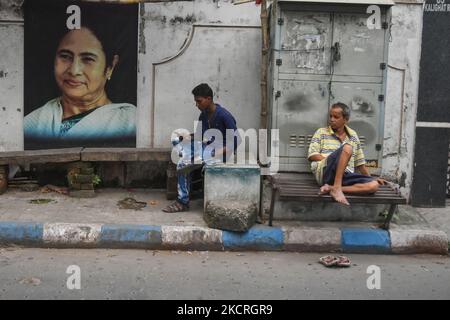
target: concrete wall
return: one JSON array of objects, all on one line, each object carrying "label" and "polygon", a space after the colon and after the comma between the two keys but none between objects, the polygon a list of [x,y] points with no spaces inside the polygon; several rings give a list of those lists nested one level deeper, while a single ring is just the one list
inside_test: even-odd
[{"label": "concrete wall", "polygon": [[230,0],[196,0],[191,2],[149,3],[140,6],[140,14],[138,96],[138,108],[137,147],[159,147],[169,146],[170,133],[177,128],[184,128],[193,131],[193,121],[198,119],[199,112],[195,105],[191,91],[194,86],[202,82],[209,82],[215,92],[215,100],[231,111],[238,121],[238,127],[247,128],[257,128],[259,124],[260,94],[260,71],[261,41],[259,7],[252,3],[233,5]]},{"label": "concrete wall", "polygon": [[[214,99],[229,109],[238,118],[238,125],[243,128],[257,127],[259,123],[260,93],[260,53],[261,43],[259,7],[252,3],[235,6],[230,0],[197,0],[168,3],[148,3],[140,5],[139,30],[138,101],[137,147],[170,147],[169,136],[172,130],[184,127],[193,131],[193,121],[198,119],[199,112],[195,107],[191,91],[193,87],[201,82],[209,82],[216,94]],[[0,151],[23,150],[23,53],[24,41],[22,0],[1,0],[0,8]],[[154,76],[153,67],[157,72]]]},{"label": "concrete wall", "polygon": [[415,128],[418,100],[418,91],[422,28],[422,17],[423,11],[421,1],[397,1],[392,10],[392,17],[391,40],[389,44],[388,73],[386,99],[382,174],[398,184],[403,195],[409,197],[413,174],[413,156],[415,136]]},{"label": "concrete wall", "polygon": [[[140,5],[138,73],[138,106],[137,147],[158,147],[169,146],[168,136],[172,130],[181,127],[192,130],[193,122],[198,116],[190,91],[198,82],[208,81],[216,92],[216,100],[231,110],[238,120],[238,126],[243,128],[258,127],[260,102],[260,33],[259,7],[252,3],[235,6],[228,0],[197,0],[168,3],[148,3]],[[389,49],[388,88],[386,98],[385,138],[383,153],[383,174],[399,184],[404,195],[409,196],[413,170],[412,166],[419,72],[422,24],[422,6],[419,1],[398,1],[392,9],[392,38]],[[20,9],[21,0],[1,0],[0,8],[0,151],[23,150],[23,15]]]},{"label": "concrete wall", "polygon": [[24,32],[23,23],[23,16],[20,5],[22,1],[12,0],[1,0],[0,3],[0,151],[14,151],[23,150],[23,56],[24,52],[23,47]]}]

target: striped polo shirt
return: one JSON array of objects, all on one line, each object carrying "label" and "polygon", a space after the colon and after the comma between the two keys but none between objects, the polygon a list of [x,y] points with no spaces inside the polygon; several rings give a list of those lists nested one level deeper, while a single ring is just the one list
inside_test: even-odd
[{"label": "striped polo shirt", "polygon": [[308,152],[308,158],[313,155],[320,154],[325,157],[325,159],[318,161],[311,161],[311,169],[318,183],[322,186],[323,168],[326,167],[326,157],[346,143],[351,145],[353,149],[352,155],[346,168],[346,171],[354,173],[355,168],[366,163],[364,155],[359,138],[356,132],[349,127],[345,126],[347,137],[341,142],[330,126],[326,128],[321,128],[316,131],[311,140]]}]

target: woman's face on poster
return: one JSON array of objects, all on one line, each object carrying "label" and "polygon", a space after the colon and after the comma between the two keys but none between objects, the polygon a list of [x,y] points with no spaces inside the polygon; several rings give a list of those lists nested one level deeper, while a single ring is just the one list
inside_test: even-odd
[{"label": "woman's face on poster", "polygon": [[87,103],[94,101],[103,95],[105,86],[107,79],[111,75],[112,69],[106,66],[106,58],[101,43],[89,29],[83,28],[77,30],[73,30],[67,33],[62,39],[57,49],[54,65],[54,71],[57,84],[63,95],[69,98],[80,102]]}]

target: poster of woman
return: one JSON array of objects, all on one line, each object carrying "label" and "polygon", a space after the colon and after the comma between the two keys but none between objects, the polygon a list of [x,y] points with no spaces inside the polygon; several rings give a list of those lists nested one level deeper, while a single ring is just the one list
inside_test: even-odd
[{"label": "poster of woman", "polygon": [[24,96],[25,112],[24,125],[25,149],[39,149],[73,147],[136,147],[136,94],[137,54],[137,5],[97,3],[70,1],[32,1],[28,0],[25,5],[25,57]]}]

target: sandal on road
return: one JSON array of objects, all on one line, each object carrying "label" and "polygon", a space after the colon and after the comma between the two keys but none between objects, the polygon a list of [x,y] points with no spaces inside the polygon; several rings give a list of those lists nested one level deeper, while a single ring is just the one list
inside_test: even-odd
[{"label": "sandal on road", "polygon": [[163,212],[172,213],[176,212],[180,212],[189,211],[189,205],[186,205],[181,203],[177,201],[175,201],[175,202],[168,206],[162,209]]},{"label": "sandal on road", "polygon": [[350,259],[348,257],[344,256],[338,256],[337,259],[338,260],[336,264],[337,266],[342,267],[349,267],[351,263]]},{"label": "sandal on road", "polygon": [[330,255],[326,256],[324,256],[320,258],[319,257],[319,262],[325,266],[327,267],[331,267],[337,265],[338,261],[339,260],[335,257]]}]

